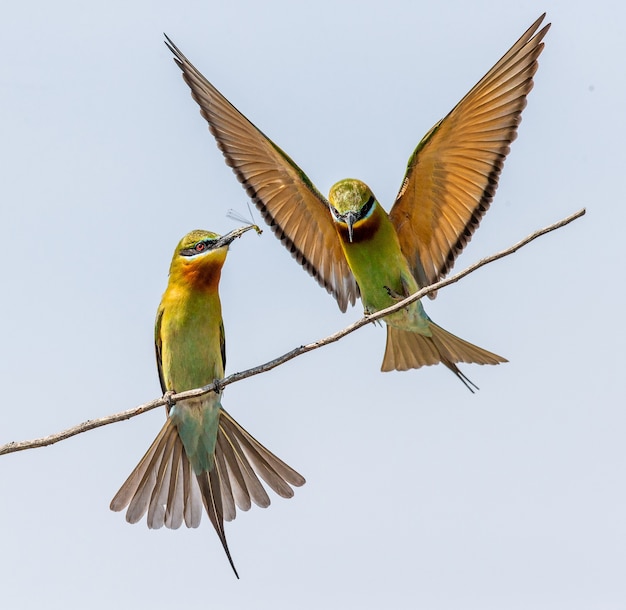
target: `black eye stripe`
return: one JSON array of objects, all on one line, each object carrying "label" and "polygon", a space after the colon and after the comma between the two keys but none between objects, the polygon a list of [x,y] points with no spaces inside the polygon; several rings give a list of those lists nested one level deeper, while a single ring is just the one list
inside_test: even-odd
[{"label": "black eye stripe", "polygon": [[375,200],[374,196],[372,194],[368,200],[365,204],[359,211],[357,215],[357,221],[367,216],[370,212],[374,204]]},{"label": "black eye stripe", "polygon": [[186,248],[180,251],[181,256],[191,257],[200,254],[204,253],[212,249],[217,241],[212,239],[206,239],[199,242],[188,248]]},{"label": "black eye stripe", "polygon": [[[375,198],[372,194],[365,204],[361,208],[357,213],[354,213],[354,223],[366,217],[370,213],[375,202]],[[346,216],[347,218],[347,213],[343,214],[339,213],[333,206],[332,211],[334,216],[339,220],[345,222]]]}]

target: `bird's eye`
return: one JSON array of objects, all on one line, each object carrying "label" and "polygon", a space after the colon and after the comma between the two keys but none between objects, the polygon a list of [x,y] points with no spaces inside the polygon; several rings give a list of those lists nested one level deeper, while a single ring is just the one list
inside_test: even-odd
[{"label": "bird's eye", "polygon": [[205,243],[204,242],[200,242],[196,244],[195,249],[196,252],[203,252],[206,248],[207,247]]}]

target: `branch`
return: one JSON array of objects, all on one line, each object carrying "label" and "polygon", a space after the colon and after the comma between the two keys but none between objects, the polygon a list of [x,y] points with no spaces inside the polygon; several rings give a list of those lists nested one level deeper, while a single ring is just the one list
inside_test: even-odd
[{"label": "branch", "polygon": [[[188,398],[199,396],[239,381],[271,370],[301,355],[337,341],[366,325],[397,311],[433,292],[457,282],[469,274],[486,265],[514,253],[537,238],[562,227],[583,216],[587,210],[583,209],[555,223],[533,233],[507,249],[484,258],[455,275],[424,288],[390,307],[364,317],[345,328],[323,339],[296,348],[264,364],[230,375],[217,383],[212,383],[203,387],[171,395],[170,399],[172,403]],[[158,407],[168,404],[168,400],[163,397],[122,412],[101,418],[84,422],[61,432],[41,438],[28,441],[12,442],[0,446],[0,455],[47,446],[96,428],[128,419]]]}]

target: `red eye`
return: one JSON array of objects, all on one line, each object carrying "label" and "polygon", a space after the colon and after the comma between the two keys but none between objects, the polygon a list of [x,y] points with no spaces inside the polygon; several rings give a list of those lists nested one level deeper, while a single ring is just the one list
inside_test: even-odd
[{"label": "red eye", "polygon": [[205,250],[206,248],[206,244],[203,242],[199,242],[195,247],[196,252],[201,252]]}]

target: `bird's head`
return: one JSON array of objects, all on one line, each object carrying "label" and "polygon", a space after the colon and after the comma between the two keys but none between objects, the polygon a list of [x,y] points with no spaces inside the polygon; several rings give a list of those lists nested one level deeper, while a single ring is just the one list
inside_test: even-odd
[{"label": "bird's head", "polygon": [[254,226],[250,225],[233,231],[223,236],[204,230],[194,230],[183,237],[176,248],[170,268],[170,278],[176,280],[183,280],[186,284],[199,288],[205,288],[216,287],[219,281],[222,267],[225,261],[229,244],[236,238]]},{"label": "bird's head", "polygon": [[355,179],[345,179],[338,182],[330,188],[329,201],[331,214],[335,223],[346,228],[347,230],[349,241],[353,242],[353,232],[356,224],[368,218],[371,214],[374,208],[376,200],[370,188],[364,183]]}]

